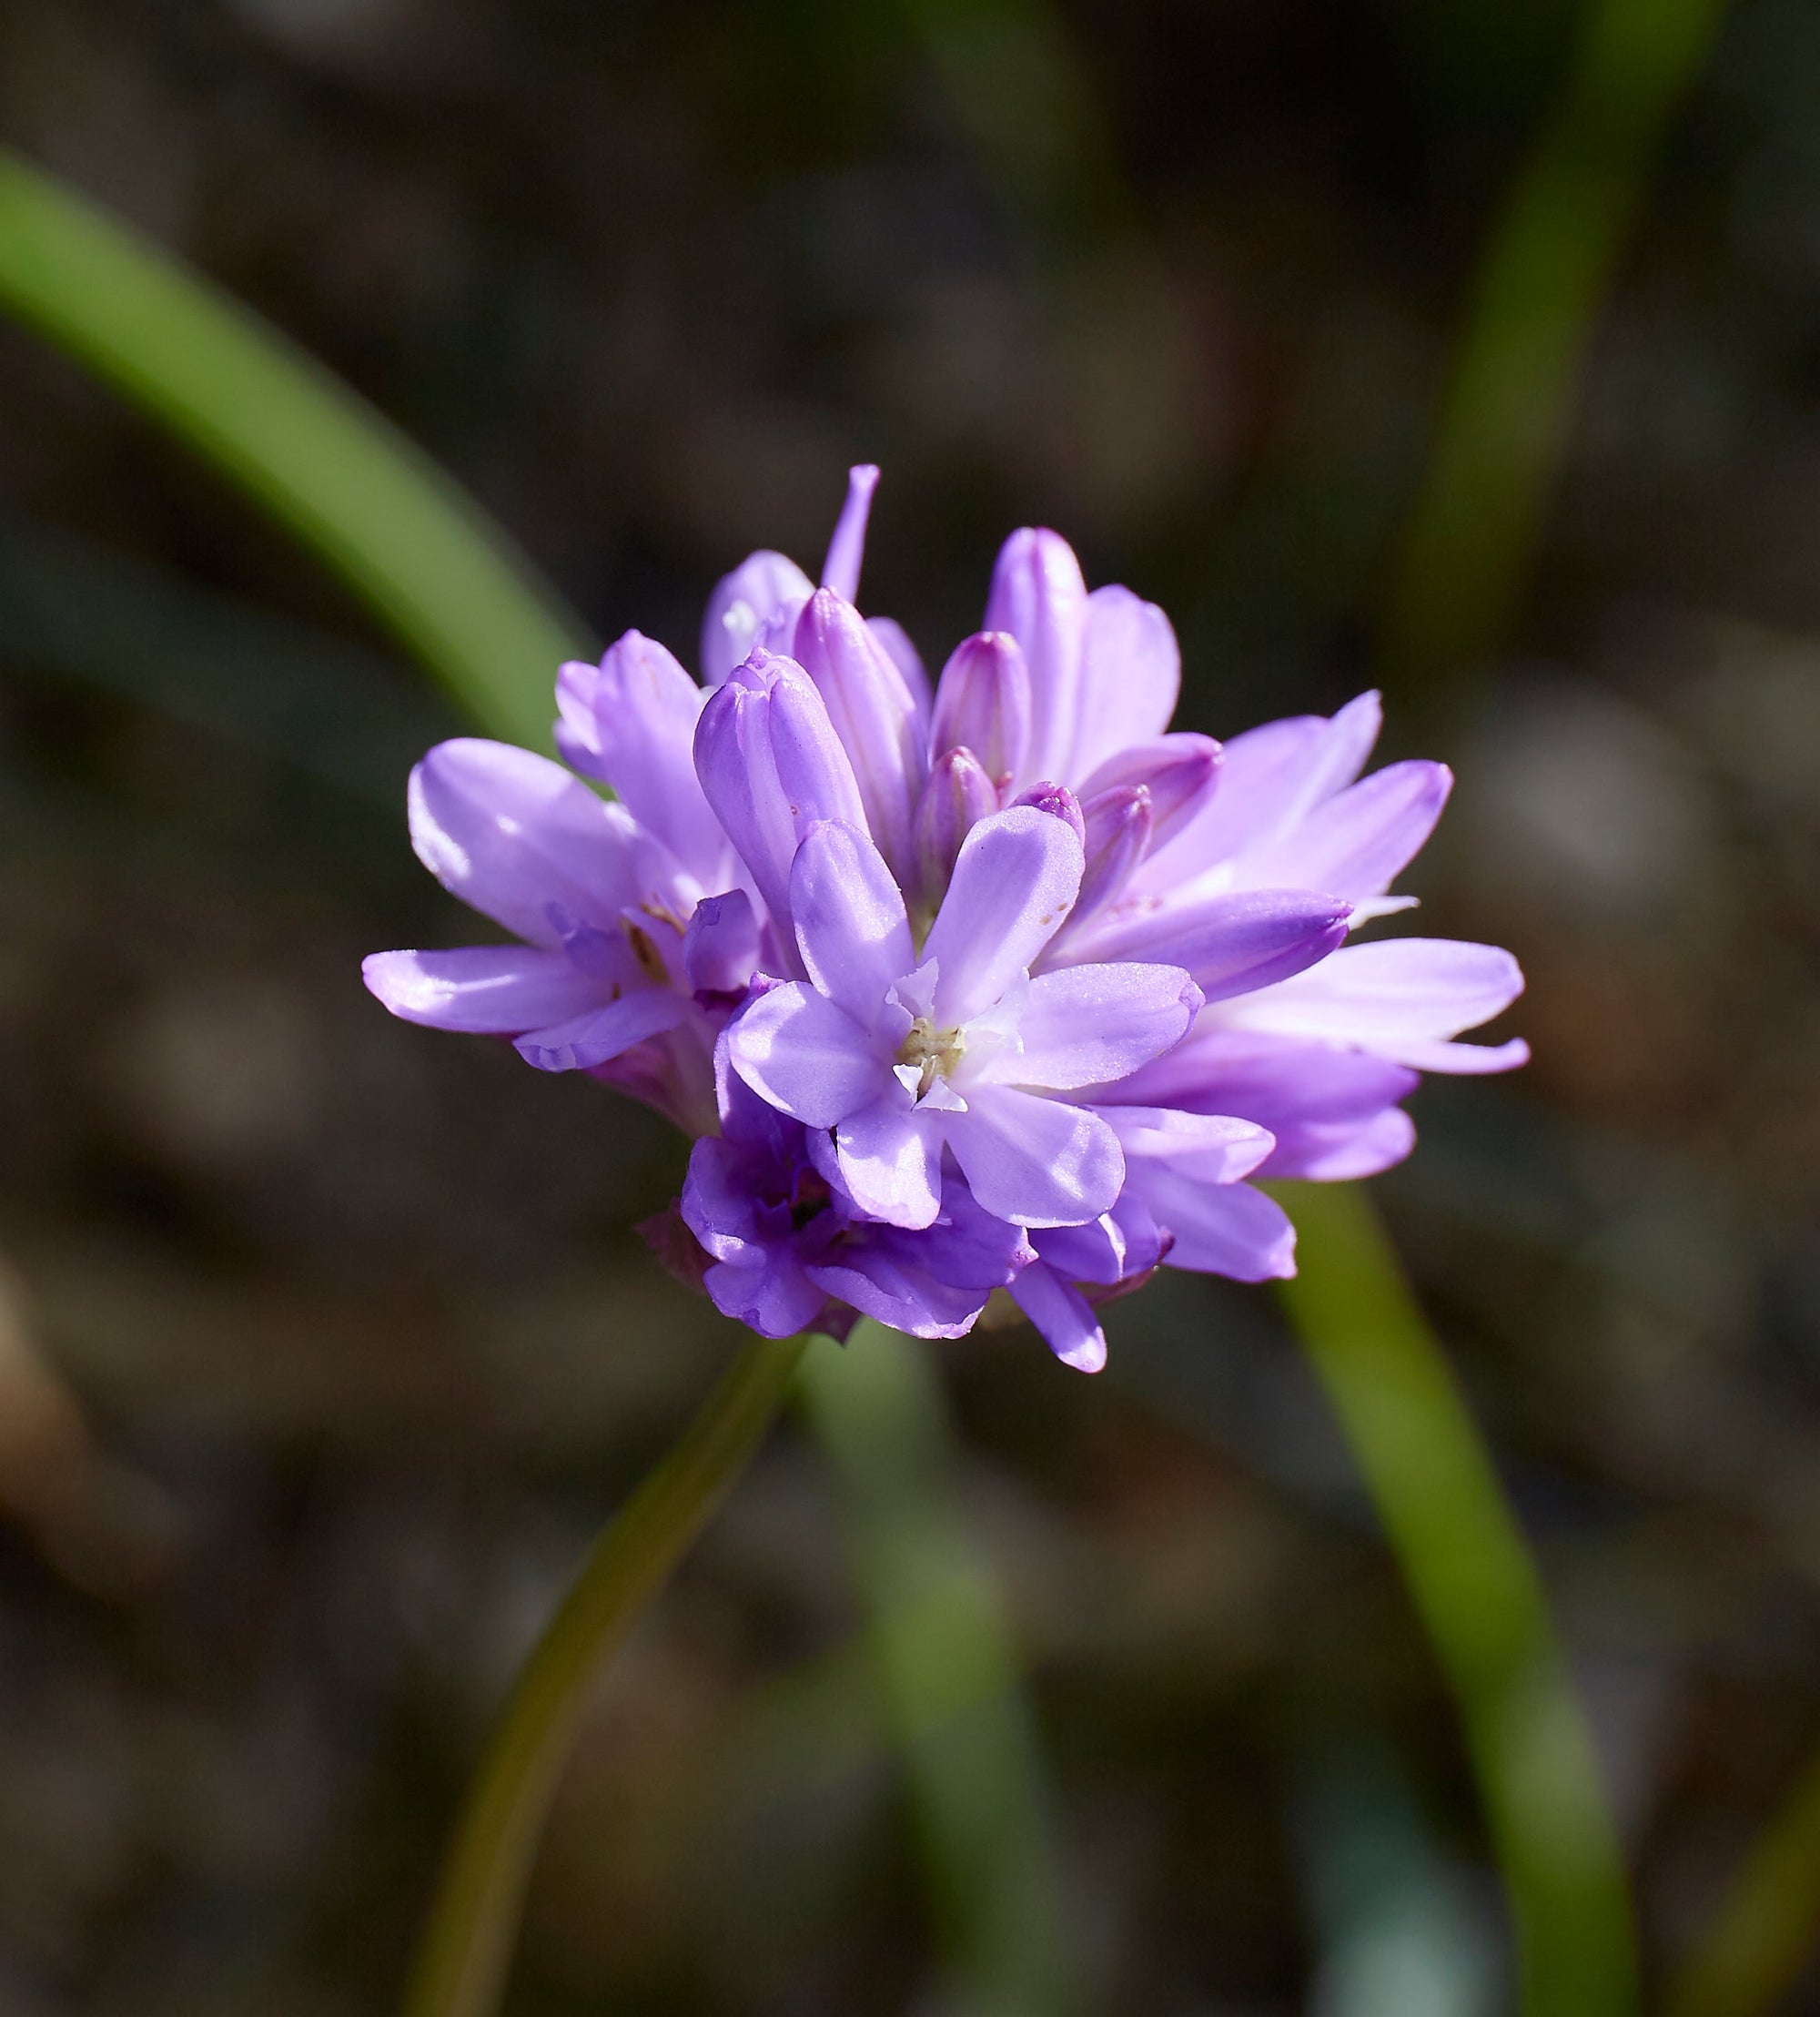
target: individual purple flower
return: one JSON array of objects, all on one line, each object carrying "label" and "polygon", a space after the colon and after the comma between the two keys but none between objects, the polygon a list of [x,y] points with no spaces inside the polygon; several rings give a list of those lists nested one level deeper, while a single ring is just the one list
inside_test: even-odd
[{"label": "individual purple flower", "polygon": [[833,1130],[833,1156],[843,1187],[863,1211],[901,1227],[931,1225],[940,1210],[943,1153],[950,1150],[980,1206],[1011,1223],[1029,1227],[1085,1223],[1110,1209],[1124,1180],[1124,1160],[1112,1128],[1057,1094],[1121,1076],[1179,1041],[1200,1003],[1199,990],[1180,968],[1138,964],[1078,968],[1032,979],[1027,971],[1073,903],[1084,866],[1080,843],[1067,821],[1026,806],[994,815],[972,828],[920,956],[913,944],[904,897],[877,851],[855,826],[832,820],[811,827],[792,867],[791,904],[804,979],[759,993],[728,1030],[729,1058],[749,1087],[814,1130]]},{"label": "individual purple flower", "polygon": [[[409,794],[410,825],[415,851],[447,889],[518,937],[518,945],[373,954],[362,966],[366,985],[395,1015],[438,1029],[511,1037],[529,1061],[549,1069],[603,1068],[646,1041],[682,1032],[693,1050],[696,1092],[705,1089],[713,1030],[703,1026],[687,978],[686,927],[702,891],[667,846],[642,828],[623,806],[609,805],[558,765],[527,751],[474,738],[439,745],[412,772]],[[703,1101],[680,1083],[663,1104],[694,1119]]]},{"label": "individual purple flower", "polygon": [[682,1217],[711,1261],[702,1283],[722,1311],[767,1336],[785,1336],[813,1325],[842,1334],[858,1313],[919,1337],[958,1337],[971,1329],[994,1289],[1006,1284],[1035,1257],[1026,1233],[980,1209],[956,1171],[945,1175],[937,1216],[926,1229],[907,1230],[866,1220],[817,1167],[804,1126],[759,1098],[727,1068],[724,1039],[717,1064],[723,1132],[695,1144],[681,1202]]}]

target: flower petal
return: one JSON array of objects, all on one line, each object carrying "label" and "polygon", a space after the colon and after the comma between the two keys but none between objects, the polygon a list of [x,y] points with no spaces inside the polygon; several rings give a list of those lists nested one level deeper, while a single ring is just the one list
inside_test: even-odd
[{"label": "flower petal", "polygon": [[1068,777],[1082,708],[1082,661],[1087,624],[1087,595],[1078,563],[1067,543],[1053,532],[1024,528],[1008,537],[996,559],[982,629],[1010,633],[1021,645],[1030,676],[1031,731],[1018,780]]},{"label": "flower petal", "polygon": [[701,715],[694,743],[694,763],[705,797],[750,872],[785,942],[784,956],[789,957],[789,877],[797,846],[816,820],[839,819],[864,829],[864,816],[852,767],[835,735],[824,704],[803,669],[787,659],[756,652],[710,698]]},{"label": "flower petal", "polygon": [[409,793],[410,832],[419,856],[449,891],[527,941],[553,949],[562,941],[560,913],[601,928],[617,930],[620,914],[642,895],[632,860],[636,832],[625,809],[609,806],[571,773],[547,758],[511,745],[475,738],[461,738],[438,745],[412,771]]},{"label": "flower petal", "polygon": [[1421,1070],[1451,1075],[1486,1075],[1518,1068],[1529,1062],[1530,1048],[1525,1039],[1514,1039],[1498,1046],[1458,1042],[1401,1043],[1395,1048],[1397,1059]]},{"label": "flower petal", "polygon": [[867,628],[892,662],[905,684],[919,722],[926,727],[932,712],[933,699],[929,680],[919,653],[900,623],[889,617],[876,616],[867,619]]},{"label": "flower petal", "polygon": [[1022,777],[1031,733],[1031,685],[1023,651],[1015,637],[1005,632],[984,632],[962,641],[945,666],[936,690],[930,747],[936,757],[958,747],[970,750],[996,786]]},{"label": "flower petal", "polygon": [[972,827],[961,847],[952,881],[925,946],[925,958],[939,963],[935,1008],[942,1023],[965,1023],[996,1001],[1016,978],[1029,967],[1062,922],[1079,888],[1086,860],[1080,842],[1066,821],[1026,806],[993,815]]},{"label": "flower petal", "polygon": [[682,968],[691,990],[713,994],[742,994],[750,983],[760,957],[760,932],[753,903],[744,889],[735,889],[702,898],[695,907],[685,929],[682,948]]},{"label": "flower petal", "polygon": [[826,588],[813,595],[797,619],[793,651],[824,703],[836,738],[851,763],[868,830],[883,856],[900,876],[909,873],[912,816],[927,763],[915,704],[900,673],[852,605]]},{"label": "flower petal", "polygon": [[[1203,1022],[1184,1045],[1119,1085],[1116,1098],[1209,1115],[1243,1116],[1276,1138],[1266,1166],[1269,1175],[1336,1181],[1372,1173],[1402,1159],[1413,1142],[1413,1129],[1397,1105],[1419,1085],[1418,1073],[1406,1066],[1363,1053],[1301,1040],[1215,1028]],[[1128,1156],[1135,1152],[1131,1137],[1120,1130]]]},{"label": "flower petal", "polygon": [[561,716],[555,734],[563,756],[576,768],[605,781],[646,831],[654,835],[704,884],[724,886],[728,845],[703,796],[693,765],[693,737],[704,694],[665,647],[632,629],[613,644],[598,665],[571,661],[558,674],[557,695]]},{"label": "flower petal", "polygon": [[562,953],[517,947],[479,947],[435,952],[399,951],[373,954],[362,962],[364,984],[391,1013],[408,1021],[449,1030],[489,1034],[513,1034],[571,1018],[602,1005],[611,992],[611,984],[578,969]]},{"label": "flower petal", "polygon": [[1021,1271],[1009,1285],[1009,1292],[1058,1359],[1074,1369],[1090,1373],[1103,1370],[1107,1357],[1106,1337],[1096,1315],[1081,1292],[1041,1261]]},{"label": "flower petal", "polygon": [[777,1338],[792,1336],[814,1323],[826,1300],[826,1292],[787,1248],[774,1247],[756,1251],[752,1262],[717,1263],[705,1271],[703,1285],[721,1313],[764,1336]]},{"label": "flower petal", "polygon": [[1226,1114],[1202,1114],[1179,1110],[1112,1105],[1097,1106],[1095,1110],[1118,1137],[1129,1167],[1134,1161],[1160,1158],[1191,1170],[1205,1182],[1231,1182],[1243,1179],[1264,1161],[1274,1147],[1274,1135],[1251,1120]]},{"label": "flower petal", "polygon": [[1018,1032],[1023,1049],[1001,1050],[981,1069],[980,1080],[1065,1090],[1115,1081],[1168,1050],[1187,1033],[1201,1003],[1200,990],[1180,968],[1129,962],[1065,968],[1033,978]]},{"label": "flower petal", "polygon": [[831,820],[811,828],[797,852],[791,876],[791,905],[804,968],[814,984],[864,1029],[871,1029],[888,989],[914,966],[915,956],[903,896],[875,846],[857,829]]},{"label": "flower petal", "polygon": [[1330,720],[1312,716],[1286,718],[1239,735],[1225,743],[1218,786],[1169,856],[1169,880],[1174,883],[1276,837],[1359,775],[1379,732],[1382,712],[1377,694],[1360,695]]},{"label": "flower petal", "polygon": [[1236,866],[1236,878],[1247,886],[1296,887],[1329,890],[1356,902],[1383,891],[1426,842],[1446,802],[1453,780],[1446,765],[1412,760],[1390,765],[1333,795],[1276,839],[1241,854]]},{"label": "flower petal", "polygon": [[[1380,1173],[1403,1161],[1412,1150],[1416,1140],[1413,1120],[1399,1108],[1390,1107],[1362,1120],[1307,1124],[1282,1136],[1261,1169],[1267,1177],[1328,1181],[1350,1181]],[[1482,1055],[1482,1047],[1461,1046],[1455,1048]]]},{"label": "flower petal", "polygon": [[910,1335],[928,1339],[948,1339],[965,1336],[973,1327],[991,1292],[947,1284],[931,1272],[919,1249],[927,1242],[891,1238],[891,1231],[877,1239],[838,1247],[828,1260],[810,1267],[807,1273],[825,1292],[875,1320]]},{"label": "flower petal", "polygon": [[[1395,938],[1344,948],[1311,970],[1226,1007],[1220,1025],[1353,1045],[1420,1067],[1418,1055],[1499,1013],[1521,994],[1524,981],[1516,961],[1502,948],[1447,939]],[[1490,1064],[1487,1069],[1505,1069],[1522,1059],[1512,1054]]]},{"label": "flower petal", "polygon": [[1076,739],[1064,776],[1078,779],[1118,751],[1163,734],[1175,709],[1180,684],[1180,654],[1175,633],[1163,611],[1123,586],[1108,585],[1093,591],[1087,597],[1081,681],[1082,697]]},{"label": "flower petal", "polygon": [[1084,804],[1112,786],[1144,785],[1149,795],[1152,815],[1151,855],[1155,856],[1210,803],[1220,777],[1221,746],[1210,737],[1184,731],[1127,745],[1104,758],[1078,787]]},{"label": "flower petal", "polygon": [[667,988],[648,988],[631,992],[612,1004],[546,1028],[536,1029],[516,1039],[514,1049],[534,1068],[550,1072],[592,1069],[614,1059],[636,1045],[676,1027],[689,1011],[684,998]]},{"label": "flower petal", "polygon": [[723,684],[763,640],[762,633],[786,616],[792,621],[814,587],[796,563],[779,552],[763,549],[754,552],[714,586],[704,612],[701,634],[700,655],[703,684],[711,689]]},{"label": "flower petal", "polygon": [[962,842],[974,826],[997,810],[998,801],[994,782],[971,749],[964,746],[947,749],[935,763],[921,795],[913,821],[916,889],[925,902],[936,897],[948,887]]},{"label": "flower petal", "polygon": [[823,565],[821,583],[849,603],[856,601],[871,503],[881,474],[877,465],[854,465],[848,471],[848,489]]},{"label": "flower petal", "polygon": [[932,1116],[915,1110],[905,1099],[881,1098],[846,1118],[838,1125],[835,1140],[840,1174],[854,1203],[864,1212],[888,1224],[915,1229],[933,1225],[940,1209],[941,1128]]},{"label": "flower petal", "polygon": [[1264,1193],[1245,1183],[1209,1183],[1180,1172],[1165,1161],[1146,1161],[1133,1168],[1142,1172],[1133,1187],[1173,1241],[1166,1257],[1168,1265],[1254,1282],[1294,1274],[1295,1228],[1279,1205]]},{"label": "flower petal", "polygon": [[1117,1283],[1127,1272],[1127,1249],[1124,1231],[1114,1215],[1109,1212],[1085,1225],[1046,1229],[1036,1234],[1031,1242],[1039,1258],[1069,1282],[1107,1286]]},{"label": "flower petal", "polygon": [[1350,907],[1339,897],[1304,890],[1248,890],[1143,908],[1119,904],[1067,947],[1067,957],[1097,961],[1156,959],[1187,968],[1210,1002],[1270,985],[1325,959],[1344,940]]},{"label": "flower petal", "polygon": [[753,999],[727,1029],[728,1059],[745,1083],[775,1107],[813,1128],[829,1128],[877,1099],[889,1073],[858,1025],[839,1008],[805,983],[794,982],[779,985]]},{"label": "flower petal", "polygon": [[1084,1110],[1008,1087],[981,1086],[970,1093],[967,1111],[945,1115],[946,1139],[979,1205],[1010,1223],[1032,1228],[1085,1223],[1112,1208],[1123,1181],[1126,1163],[1115,1135],[1102,1119]]}]

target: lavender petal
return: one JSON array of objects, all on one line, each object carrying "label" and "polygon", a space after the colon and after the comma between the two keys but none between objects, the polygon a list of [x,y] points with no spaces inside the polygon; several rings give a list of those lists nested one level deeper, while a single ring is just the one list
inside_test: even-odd
[{"label": "lavender petal", "polygon": [[1107,1343],[1099,1321],[1080,1292],[1041,1261],[1020,1272],[1010,1284],[1010,1293],[1059,1360],[1077,1371],[1091,1373],[1102,1370],[1107,1361]]},{"label": "lavender petal", "polygon": [[448,890],[528,942],[554,949],[563,936],[551,913],[557,910],[601,928],[616,930],[621,912],[642,895],[633,864],[635,830],[625,809],[609,805],[560,765],[528,751],[477,738],[460,738],[434,747],[412,771],[408,793],[410,830],[415,852]]},{"label": "lavender petal", "polygon": [[726,1039],[731,1064],[746,1084],[774,1106],[812,1128],[830,1128],[878,1098],[882,1083],[893,1083],[864,1031],[834,1002],[802,982],[780,985],[751,1001],[729,1027]]},{"label": "lavender petal", "polygon": [[399,951],[369,955],[362,963],[362,978],[369,989],[392,1014],[409,1021],[452,1031],[510,1035],[577,1016],[600,1004],[605,991],[599,978],[581,971],[561,953],[520,947],[479,947],[435,952]]},{"label": "lavender petal", "polygon": [[963,843],[948,890],[925,945],[925,958],[938,963],[935,1011],[942,1024],[964,1023],[998,1000],[1014,980],[1030,966],[1062,922],[1078,890],[1085,860],[1081,846],[1067,824],[1030,807],[1014,807],[978,822]]},{"label": "lavender petal", "polygon": [[714,586],[704,612],[700,640],[700,660],[703,684],[710,689],[719,686],[785,618],[792,621],[814,587],[796,563],[779,552],[763,550],[754,552]]},{"label": "lavender petal", "polygon": [[1175,632],[1164,612],[1120,585],[1097,588],[1088,596],[1082,660],[1081,701],[1076,740],[1066,775],[1080,777],[1121,749],[1162,735],[1173,714],[1180,687],[1180,657]]},{"label": "lavender petal", "polygon": [[863,1028],[872,1027],[888,989],[915,965],[915,955],[903,896],[877,848],[854,826],[826,821],[811,828],[799,847],[791,874],[791,907],[804,968],[814,985]]},{"label": "lavender petal", "polygon": [[1181,968],[1131,962],[1068,968],[1033,978],[1018,1029],[1022,1049],[1002,1050],[983,1067],[977,1081],[1068,1090],[1117,1080],[1170,1049],[1187,1034],[1201,1004],[1201,992]]},{"label": "lavender petal", "polygon": [[1102,1119],[1084,1110],[1007,1086],[970,1087],[967,1111],[945,1116],[945,1135],[976,1200],[988,1211],[1012,1224],[1028,1228],[1082,1223],[1098,1217],[1113,1206],[1124,1178],[1125,1163],[1116,1136]]},{"label": "lavender petal", "polygon": [[517,1039],[514,1047],[533,1068],[551,1072],[593,1069],[616,1059],[638,1044],[677,1027],[689,1012],[688,1004],[671,989],[652,987],[629,993],[612,1004],[549,1027],[533,1029]]},{"label": "lavender petal", "polygon": [[1032,730],[1021,776],[1069,776],[1082,708],[1082,665],[1087,623],[1087,596],[1078,563],[1067,543],[1053,532],[1026,528],[1013,533],[1002,547],[996,564],[982,628],[1010,633],[1022,647],[1030,678]]},{"label": "lavender petal", "polygon": [[888,1224],[915,1229],[932,1225],[940,1211],[941,1130],[933,1116],[913,1110],[906,1100],[886,1095],[844,1118],[836,1130],[836,1149],[841,1177],[859,1210]]}]

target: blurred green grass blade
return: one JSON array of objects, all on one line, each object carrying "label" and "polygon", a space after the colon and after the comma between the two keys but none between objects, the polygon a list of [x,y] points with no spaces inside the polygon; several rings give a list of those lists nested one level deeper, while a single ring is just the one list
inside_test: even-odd
[{"label": "blurred green grass blade", "polygon": [[361,596],[396,637],[497,734],[537,747],[547,745],[552,714],[549,693],[556,665],[585,643],[587,630],[521,559],[509,541],[441,471],[389,422],[281,334],[205,279],[10,152],[0,148],[0,304],[84,364],[243,487]]},{"label": "blurred green grass blade", "polygon": [[995,1589],[953,1491],[952,1436],[930,1348],[868,1321],[858,1325],[844,1350],[818,1340],[804,1362],[800,1393],[844,1493],[848,1547],[889,1714],[906,1762],[950,1975],[945,2006],[975,2017],[1058,2017],[1078,2005],[1051,1859],[1039,1751]]},{"label": "blurred green grass blade", "polygon": [[1712,1920],[1700,1934],[1670,1988],[1665,2005],[1667,2017],[1764,2017],[1779,2006],[1820,1941],[1820,1756],[1811,1762],[1786,1803],[1746,1858]]},{"label": "blurred green grass blade", "polygon": [[1624,242],[1643,204],[1666,127],[1699,70],[1724,12],[1724,0],[1588,0],[1566,79],[1479,262],[1428,467],[1392,588],[1383,643],[1388,675],[1395,682],[1431,678],[1491,657],[1505,643],[1564,451],[1588,343]]},{"label": "blurred green grass blade", "polygon": [[1593,1751],[1531,1556],[1442,1352],[1403,1277],[1370,1200],[1359,1184],[1307,1184],[1276,1187],[1299,1226],[1300,1271],[1282,1294],[1341,1424],[1460,1708],[1517,1931],[1527,2017],[1623,2017],[1637,2007],[1634,1943],[1624,1875]]}]

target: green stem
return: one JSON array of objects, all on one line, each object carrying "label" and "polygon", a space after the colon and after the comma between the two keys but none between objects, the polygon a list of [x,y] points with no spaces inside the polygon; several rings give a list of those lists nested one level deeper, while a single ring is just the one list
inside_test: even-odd
[{"label": "green stem", "polygon": [[1820,1934],[1820,1756],[1815,1757],[1785,1805],[1744,1862],[1714,1915],[1684,1962],[1665,2001],[1668,2017],[1764,2017],[1791,1988]]},{"label": "green stem", "polygon": [[944,2006],[977,2017],[1055,2017],[1078,2007],[1079,1992],[1051,1860],[1040,1753],[996,1591],[955,1495],[952,1438],[932,1348],[868,1321],[857,1325],[844,1352],[823,1343],[807,1355],[800,1385],[804,1404],[843,1488],[848,1548],[889,1716],[905,1760],[950,1980]]},{"label": "green stem", "polygon": [[731,1488],[770,1426],[792,1383],[808,1339],[798,1337],[747,1344],[676,1445],[608,1526],[528,1662],[511,1694],[462,1809],[419,1952],[405,2007],[406,2017],[486,2017],[497,2005],[510,1962],[534,1856],[554,1791],[603,1669],[641,1611],[674,1567]]},{"label": "green stem", "polygon": [[1634,1941],[1619,1847],[1602,1792],[1602,1776],[1552,1626],[1539,1574],[1441,1349],[1406,1282],[1370,1199],[1359,1184],[1282,1186],[1300,1233],[1300,1273],[1283,1288],[1288,1309],[1340,1420],[1459,1707],[1516,1928],[1529,2017],[1623,2017],[1637,2006]]},{"label": "green stem", "polygon": [[407,648],[500,734],[537,747],[547,743],[551,717],[549,692],[555,667],[586,638],[586,627],[547,590],[485,513],[396,427],[279,332],[209,282],[11,153],[0,148],[0,303],[182,439],[250,493],[357,592]]}]

